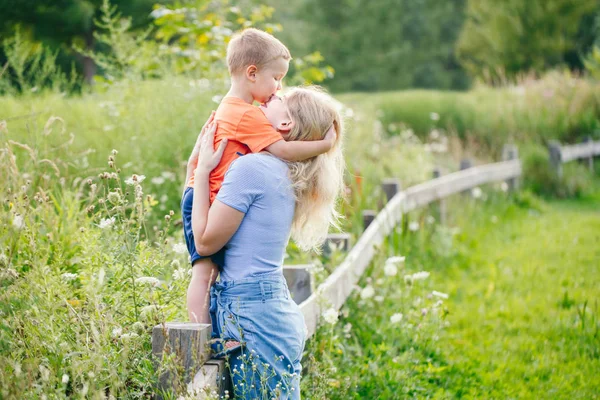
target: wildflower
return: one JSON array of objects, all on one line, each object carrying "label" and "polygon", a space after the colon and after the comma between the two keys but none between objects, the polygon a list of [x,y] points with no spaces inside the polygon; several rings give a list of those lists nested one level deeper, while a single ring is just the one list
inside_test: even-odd
[{"label": "wildflower", "polygon": [[365,300],[370,298],[374,296],[375,292],[374,288],[372,286],[368,285],[363,289],[362,288],[360,295],[361,299]]},{"label": "wildflower", "polygon": [[173,251],[178,254],[184,254],[187,250],[187,248],[185,244],[183,243],[178,243],[173,246]]},{"label": "wildflower", "polygon": [[120,327],[114,327],[112,331],[112,336],[116,338],[116,337],[120,337],[122,334],[122,328]]},{"label": "wildflower", "polygon": [[135,279],[135,283],[143,284],[147,284],[151,286],[158,286],[160,282],[159,279],[158,279],[154,277],[139,277]]},{"label": "wildflower", "polygon": [[110,227],[114,225],[115,221],[115,217],[109,217],[111,218],[106,218],[101,220],[98,226],[102,229],[110,228]]},{"label": "wildflower", "polygon": [[422,310],[421,308],[421,312],[422,316],[426,316],[428,312],[428,309],[427,308],[423,308]]},{"label": "wildflower", "polygon": [[438,121],[439,119],[439,114],[435,112],[431,112],[430,115],[430,119],[433,121]]},{"label": "wildflower", "polygon": [[435,223],[435,218],[432,216],[430,215],[426,217],[426,220],[427,224],[431,225]]},{"label": "wildflower", "polygon": [[41,377],[43,381],[47,381],[49,380],[50,370],[44,366],[40,364],[39,368],[41,375]]},{"label": "wildflower", "polygon": [[62,378],[62,382],[63,384],[67,384],[69,381],[69,376],[67,374],[63,374]]},{"label": "wildflower", "polygon": [[131,177],[126,179],[125,182],[126,184],[131,186],[137,184],[141,183],[145,179],[145,175],[139,175],[133,174]]},{"label": "wildflower", "polygon": [[472,193],[473,198],[477,199],[481,198],[482,194],[482,192],[481,188],[477,187],[476,187],[471,190],[471,195]]},{"label": "wildflower", "polygon": [[155,9],[150,13],[150,17],[154,19],[158,19],[164,16],[169,15],[174,13],[175,12],[171,10],[164,7],[160,7],[160,8]]},{"label": "wildflower", "polygon": [[113,204],[117,204],[120,202],[121,198],[120,194],[118,192],[112,191],[107,195],[107,197],[108,201]]},{"label": "wildflower", "polygon": [[161,176],[166,179],[173,181],[176,179],[176,174],[170,171],[165,171],[161,173]]},{"label": "wildflower", "polygon": [[409,230],[413,232],[417,231],[419,228],[419,223],[415,221],[411,222],[410,222],[409,226]]},{"label": "wildflower", "polygon": [[398,271],[396,264],[386,262],[386,263],[384,266],[384,274],[387,276],[396,276]]},{"label": "wildflower", "polygon": [[134,332],[130,333],[126,333],[121,335],[120,339],[125,342],[126,342],[132,339],[139,337],[140,336],[136,333],[132,333]]},{"label": "wildflower", "polygon": [[384,297],[380,295],[376,296],[375,295],[374,300],[379,303],[380,303],[384,301]]},{"label": "wildflower", "polygon": [[157,306],[152,304],[152,305],[145,306],[141,308],[140,312],[140,316],[147,319],[153,315],[158,311],[158,307]]},{"label": "wildflower", "polygon": [[500,187],[501,191],[506,192],[508,191],[509,187],[507,183],[506,182],[502,182],[500,185]]},{"label": "wildflower", "polygon": [[0,266],[4,267],[7,266],[8,266],[8,256],[4,253],[0,253]]},{"label": "wildflower", "polygon": [[75,273],[67,273],[69,272],[61,274],[61,278],[66,282],[69,282],[74,280],[78,278],[76,277],[79,276]]},{"label": "wildflower", "polygon": [[334,308],[328,308],[323,314],[323,319],[328,323],[332,325],[333,325],[337,322],[338,318],[338,311]]},{"label": "wildflower", "polygon": [[343,328],[343,332],[347,334],[350,333],[350,332],[352,328],[352,324],[350,323],[346,323]]},{"label": "wildflower", "polygon": [[430,275],[430,273],[426,271],[421,271],[412,275],[413,280],[423,280],[429,277]]},{"label": "wildflower", "polygon": [[211,99],[214,103],[219,104],[222,98],[222,96],[220,95],[216,95],[211,98]]},{"label": "wildflower", "polygon": [[444,299],[448,299],[449,295],[445,293],[439,292],[434,290],[431,294],[436,297]]},{"label": "wildflower", "polygon": [[24,223],[23,216],[22,216],[19,214],[15,214],[15,215],[13,218],[12,225],[18,229],[22,229],[24,227]]},{"label": "wildflower", "polygon": [[406,257],[404,256],[395,256],[388,258],[386,261],[386,263],[390,263],[397,264],[402,263],[404,262]]},{"label": "wildflower", "polygon": [[164,183],[165,182],[165,178],[160,176],[159,177],[155,177],[151,179],[151,182],[156,185],[160,185]]},{"label": "wildflower", "polygon": [[399,323],[403,318],[403,314],[399,313],[394,313],[390,318],[390,322],[393,324]]},{"label": "wildflower", "polygon": [[175,269],[172,276],[174,280],[184,280],[187,274],[187,269],[181,268]]}]

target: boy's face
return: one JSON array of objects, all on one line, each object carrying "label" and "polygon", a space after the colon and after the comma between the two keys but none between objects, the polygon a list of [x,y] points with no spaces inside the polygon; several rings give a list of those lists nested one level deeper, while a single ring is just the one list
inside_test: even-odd
[{"label": "boy's face", "polygon": [[255,80],[252,86],[252,95],[254,99],[261,104],[267,102],[276,92],[282,89],[281,82],[287,73],[289,65],[289,61],[282,58],[278,58],[255,72]]},{"label": "boy's face", "polygon": [[292,122],[289,115],[287,107],[285,104],[285,99],[275,95],[274,95],[266,102],[259,106],[271,124],[282,136],[285,141],[292,127]]}]

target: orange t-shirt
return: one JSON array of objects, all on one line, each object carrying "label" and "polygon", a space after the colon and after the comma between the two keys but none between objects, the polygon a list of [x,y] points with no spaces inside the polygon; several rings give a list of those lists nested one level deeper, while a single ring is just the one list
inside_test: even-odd
[{"label": "orange t-shirt", "polygon": [[[225,174],[233,161],[242,155],[260,152],[270,145],[282,139],[281,134],[276,131],[260,109],[236,97],[224,97],[216,111],[215,118],[218,122],[218,127],[215,135],[214,148],[217,149],[223,138],[228,138],[228,143],[219,164],[211,173],[209,178],[210,202],[212,204],[223,182]],[[195,169],[188,183],[188,187],[194,187]]]}]

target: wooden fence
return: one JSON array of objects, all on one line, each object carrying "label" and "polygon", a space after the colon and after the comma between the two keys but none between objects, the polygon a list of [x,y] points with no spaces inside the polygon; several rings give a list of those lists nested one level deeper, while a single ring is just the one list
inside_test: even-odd
[{"label": "wooden fence", "polygon": [[[320,317],[325,310],[332,308],[339,311],[375,254],[376,248],[401,220],[403,215],[417,208],[439,201],[441,218],[444,219],[444,199],[452,195],[470,190],[481,185],[496,182],[506,182],[509,190],[517,189],[522,171],[517,149],[512,145],[506,145],[503,150],[503,161],[474,167],[469,160],[463,160],[460,166],[462,170],[443,176],[438,168],[434,170],[432,180],[401,190],[399,180],[391,178],[384,180],[382,187],[387,203],[378,213],[372,210],[363,211],[364,231],[354,246],[350,249],[350,234],[333,234],[328,236],[324,251],[334,247],[348,252],[344,260],[324,282],[314,292],[309,265],[295,266],[284,266],[284,273],[294,300],[299,304],[311,337],[316,331]],[[206,342],[210,336],[210,325],[186,323],[166,323],[155,327],[153,333],[153,354],[158,364],[165,352],[173,354],[180,369],[178,373],[168,370],[161,374],[160,385],[163,389],[173,386],[174,375],[180,374],[192,389],[211,387],[222,395],[229,389],[229,379],[224,360],[210,360]],[[560,164],[577,159],[586,159],[593,169],[593,157],[600,154],[600,142],[590,141],[578,145],[561,146],[554,142],[548,146],[551,164],[558,174],[562,173]]]}]

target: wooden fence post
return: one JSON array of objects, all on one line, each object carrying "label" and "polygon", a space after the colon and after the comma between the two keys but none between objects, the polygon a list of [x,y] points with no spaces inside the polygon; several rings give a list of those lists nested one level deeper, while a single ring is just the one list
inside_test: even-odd
[{"label": "wooden fence post", "polygon": [[313,286],[313,278],[310,270],[314,266],[310,264],[303,265],[283,265],[283,274],[285,278],[293,300],[298,304],[302,303],[305,300],[312,294]]},{"label": "wooden fence post", "polygon": [[[207,343],[211,336],[212,328],[210,324],[191,323],[187,322],[170,322],[154,326],[152,333],[152,353],[156,364],[160,363],[164,354],[174,354],[175,358],[175,365],[171,366],[167,366],[166,370],[159,376],[159,388],[166,391],[171,390],[176,387],[179,379],[186,383],[191,381],[200,367],[206,363],[210,356],[210,349]],[[178,369],[183,370],[183,377],[178,376]]]},{"label": "wooden fence post", "polygon": [[[446,202],[444,199],[440,199],[438,203],[439,203],[439,218],[440,224],[445,224],[446,220]],[[433,178],[436,179],[441,177],[442,176],[442,172],[441,168],[437,167],[435,167],[433,171]]]},{"label": "wooden fence post", "polygon": [[[459,168],[461,171],[464,170],[471,168],[473,165],[473,164],[472,160],[468,159],[465,158],[460,161],[460,165]],[[461,193],[464,195],[471,192],[470,190],[466,190]]]},{"label": "wooden fence post", "polygon": [[323,252],[325,256],[330,256],[334,248],[343,252],[347,252],[350,251],[350,243],[351,235],[346,233],[331,233],[327,235],[325,242],[323,246]]},{"label": "wooden fence post", "polygon": [[386,198],[386,203],[390,201],[401,189],[401,184],[399,180],[395,178],[385,178],[382,183],[382,188]]},{"label": "wooden fence post", "polygon": [[552,141],[548,143],[549,157],[551,166],[556,173],[558,177],[562,177],[562,172],[563,172],[562,168],[561,149],[560,143],[556,141]]},{"label": "wooden fence post", "polygon": [[362,214],[363,218],[363,226],[365,230],[367,229],[369,225],[373,222],[376,216],[376,212],[372,210],[363,210]]},{"label": "wooden fence post", "polygon": [[[503,161],[518,159],[518,149],[515,145],[511,144],[505,144],[503,148],[503,152],[502,157]],[[508,187],[509,191],[514,191],[518,189],[519,185],[519,179],[517,177],[506,180]]]},{"label": "wooden fence post", "polygon": [[[589,158],[587,159],[588,167],[592,173],[594,170],[594,158],[593,154],[590,154]],[[586,136],[583,142],[589,144],[593,142],[592,137],[590,136]]]}]

